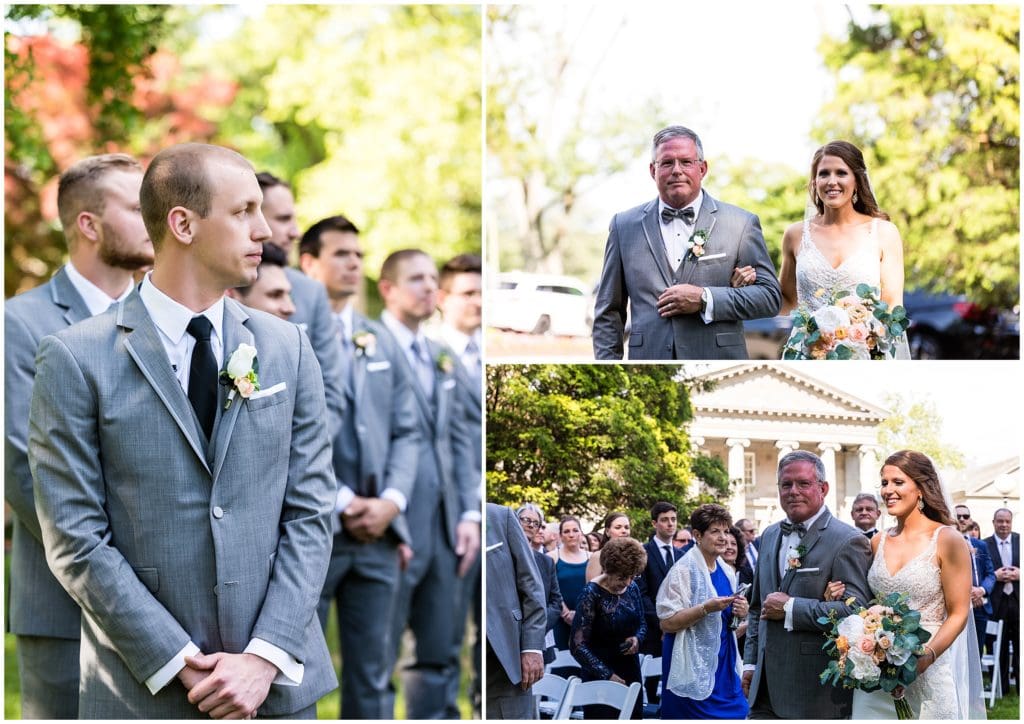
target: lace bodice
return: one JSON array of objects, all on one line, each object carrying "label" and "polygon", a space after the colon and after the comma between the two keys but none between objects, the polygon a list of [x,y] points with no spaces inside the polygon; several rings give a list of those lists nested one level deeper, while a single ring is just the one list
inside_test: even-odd
[{"label": "lace bodice", "polygon": [[911,608],[920,612],[922,624],[933,631],[946,619],[946,610],[940,575],[940,570],[936,562],[937,541],[941,527],[936,529],[928,545],[923,551],[908,562],[894,575],[889,572],[884,556],[884,549],[888,533],[883,533],[873,562],[869,570],[867,578],[870,588],[878,596],[883,596],[896,591],[908,593],[910,597],[909,604]]},{"label": "lace bodice", "polygon": [[814,295],[819,290],[846,289],[853,291],[859,283],[864,283],[880,288],[880,254],[877,233],[877,217],[871,223],[867,241],[837,267],[834,269],[810,237],[810,219],[804,221],[803,231],[796,259],[796,272],[798,304],[805,305],[813,311],[822,305],[823,301]]}]

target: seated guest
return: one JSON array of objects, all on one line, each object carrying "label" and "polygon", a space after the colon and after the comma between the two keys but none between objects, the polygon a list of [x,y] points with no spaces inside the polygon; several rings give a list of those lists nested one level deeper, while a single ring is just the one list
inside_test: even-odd
[{"label": "seated guest", "polygon": [[[729,527],[730,538],[726,543],[726,548],[721,557],[737,572],[737,583],[741,585],[745,584],[753,586],[753,572],[749,563],[746,559],[746,553],[744,549],[745,539],[741,530],[736,525]],[[734,619],[739,622],[734,624],[739,652],[744,651],[745,635],[748,624],[746,617]]]},{"label": "seated guest", "polygon": [[[658,593],[657,610],[665,636],[663,643],[663,688],[661,714],[662,719],[703,719],[708,718],[745,719],[749,710],[740,682],[741,660],[731,625],[734,617],[745,619],[749,605],[742,595],[735,593],[737,583],[735,570],[721,558],[731,537],[729,532],[732,522],[728,511],[720,505],[708,504],[694,509],[690,519],[696,544],[670,571]],[[713,667],[708,661],[710,652],[716,652]]]},{"label": "seated guest", "polygon": [[[602,545],[602,549],[609,539],[630,536],[630,520],[624,512],[615,511],[607,515],[604,521],[603,534],[605,541]],[[586,571],[586,580],[591,581],[602,572],[602,566],[600,556],[591,556]]]},{"label": "seated guest", "polygon": [[[586,585],[578,600],[570,637],[570,652],[581,665],[583,681],[606,680],[627,684],[642,681],[638,651],[647,633],[642,598],[634,578],[642,572],[646,564],[646,553],[639,542],[626,536],[610,539],[601,550],[602,572]],[[585,707],[584,718],[608,719],[618,717],[608,706]],[[642,701],[638,696],[631,718],[640,719],[642,714]]]},{"label": "seated guest", "polygon": [[554,628],[555,646],[560,649],[568,649],[569,633],[575,613],[576,603],[586,583],[585,572],[591,553],[582,547],[583,539],[581,528],[578,519],[572,516],[565,516],[559,522],[559,532],[562,543],[561,547],[550,554],[554,560],[558,583],[562,596],[562,606],[559,619]]},{"label": "seated guest", "polygon": [[[551,663],[555,657],[553,638],[551,633],[556,623],[560,621],[563,604],[554,562],[541,549],[539,539],[535,534],[544,528],[543,516],[540,508],[532,503],[527,503],[515,511],[524,533],[531,546],[543,586],[543,590],[546,612],[544,663]],[[535,538],[538,543],[532,543]]]}]

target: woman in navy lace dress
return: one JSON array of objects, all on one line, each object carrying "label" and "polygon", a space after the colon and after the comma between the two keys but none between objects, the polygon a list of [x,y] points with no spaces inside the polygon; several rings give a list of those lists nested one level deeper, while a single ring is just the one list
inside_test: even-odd
[{"label": "woman in navy lace dress", "polygon": [[[647,633],[641,595],[634,578],[643,571],[646,564],[646,553],[641,544],[632,538],[623,537],[609,540],[600,552],[602,573],[586,584],[578,600],[570,636],[570,650],[581,666],[583,681],[608,680],[628,684],[641,681],[638,650]],[[615,719],[619,714],[608,706],[585,707],[585,718]],[[638,698],[631,718],[640,719],[642,714],[642,701]]]}]

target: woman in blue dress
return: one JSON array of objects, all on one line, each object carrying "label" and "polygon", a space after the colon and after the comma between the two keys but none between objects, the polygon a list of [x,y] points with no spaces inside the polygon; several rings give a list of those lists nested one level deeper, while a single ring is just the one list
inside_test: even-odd
[{"label": "woman in blue dress", "polygon": [[578,598],[586,583],[585,574],[590,554],[583,545],[584,540],[579,520],[572,516],[566,516],[560,519],[559,533],[562,545],[550,554],[555,562],[556,573],[562,597],[561,615],[554,628],[554,636],[555,646],[559,649],[568,649],[569,633],[572,624]]},{"label": "woman in blue dress", "polygon": [[656,610],[665,635],[663,641],[663,691],[661,709],[661,719],[745,719],[749,709],[740,681],[741,663],[734,632],[731,627],[734,616],[739,620],[745,619],[749,606],[743,595],[736,592],[736,572],[720,556],[724,551],[732,522],[728,511],[722,505],[701,505],[692,514],[690,520],[696,544],[670,570],[657,595]]},{"label": "woman in blue dress", "polygon": [[[628,685],[642,680],[638,652],[647,632],[641,594],[634,578],[644,570],[647,556],[643,546],[632,538],[622,537],[609,540],[602,549],[600,555],[603,572],[586,584],[578,600],[570,637],[570,651],[581,666],[583,681],[608,680]],[[598,719],[617,718],[618,712],[606,706],[584,706],[584,717]],[[631,718],[638,719],[642,716],[642,698],[638,696]]]}]

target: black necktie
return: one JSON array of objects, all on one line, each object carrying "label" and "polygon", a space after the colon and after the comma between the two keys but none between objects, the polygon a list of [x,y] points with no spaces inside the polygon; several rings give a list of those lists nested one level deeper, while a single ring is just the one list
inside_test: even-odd
[{"label": "black necktie", "polygon": [[781,522],[780,526],[784,535],[788,535],[795,531],[802,537],[806,532],[806,526],[802,523],[791,523],[789,520]]},{"label": "black necktie", "polygon": [[664,546],[665,561],[668,568],[672,567],[674,563],[674,557],[672,551],[672,547],[668,545]]},{"label": "black necktie", "polygon": [[695,212],[693,208],[689,207],[679,210],[668,207],[663,207],[661,211],[661,217],[663,222],[667,224],[671,222],[673,218],[678,218],[687,223],[692,223],[695,217]]},{"label": "black necktie", "polygon": [[217,395],[217,379],[218,375],[217,364],[210,339],[212,328],[211,322],[204,316],[200,315],[191,319],[187,327],[187,332],[197,340],[192,353],[188,390],[188,396],[207,438],[210,439],[216,415]]}]

